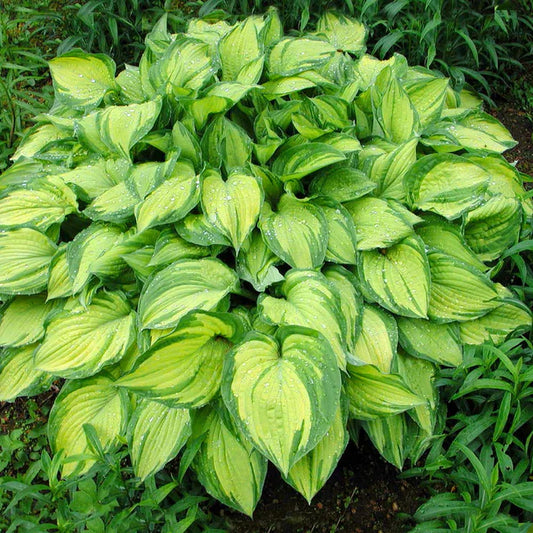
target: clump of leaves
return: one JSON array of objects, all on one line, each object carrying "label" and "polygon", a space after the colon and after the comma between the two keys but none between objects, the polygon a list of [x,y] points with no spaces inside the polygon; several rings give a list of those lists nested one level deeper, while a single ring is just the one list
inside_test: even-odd
[{"label": "clump of leaves", "polygon": [[383,62],[364,54],[365,29],[356,21],[326,13],[315,32],[296,37],[284,36],[277,13],[273,11],[233,25],[192,20],[185,34],[169,35],[164,18],[149,35],[139,67],[129,66],[117,75],[109,57],[74,51],[50,61],[56,101],[17,150],[13,166],[0,177],[0,291],[5,302],[0,323],[1,364],[0,400],[38,392],[58,377],[66,380],[49,416],[49,439],[54,452],[64,451],[63,476],[86,472],[100,456],[126,438],[135,474],[144,481],[184,449],[180,477],[191,465],[208,492],[229,506],[251,515],[261,494],[268,460],[309,500],[323,486],[347,445],[347,418],[355,432],[362,426],[385,458],[398,465],[421,454],[434,433],[438,400],[433,380],[437,365],[459,366],[464,345],[503,340],[510,331],[531,325],[531,314],[505,287],[491,281],[489,265],[525,234],[532,209],[517,171],[499,154],[516,143],[500,123],[480,109],[480,101],[471,94],[452,91],[446,78],[408,64],[401,55]]}]

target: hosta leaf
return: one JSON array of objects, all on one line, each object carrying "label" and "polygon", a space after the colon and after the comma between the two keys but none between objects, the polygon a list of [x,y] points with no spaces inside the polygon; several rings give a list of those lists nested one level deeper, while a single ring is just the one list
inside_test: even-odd
[{"label": "hosta leaf", "polygon": [[418,143],[418,139],[412,139],[402,144],[390,152],[377,157],[372,161],[370,169],[368,171],[370,178],[377,183],[375,194],[383,198],[391,198],[400,201],[405,201],[406,195],[403,180],[405,175],[408,170],[416,161],[416,148]]},{"label": "hosta leaf", "polygon": [[360,54],[364,52],[366,47],[365,44],[366,33],[364,25],[360,22],[346,17],[329,12],[322,14],[317,24],[317,31],[319,35],[323,35],[336,49],[356,54]]},{"label": "hosta leaf", "polygon": [[481,344],[488,341],[498,344],[502,343],[510,332],[518,330],[524,330],[526,331],[532,327],[532,317],[531,310],[518,300],[513,299],[512,293],[508,290],[497,284],[496,289],[500,295],[504,300],[500,305],[480,318],[460,323],[459,328],[461,341],[467,344]]},{"label": "hosta leaf", "polygon": [[438,324],[427,320],[399,317],[398,322],[400,343],[403,349],[411,355],[429,360],[429,361],[448,366],[459,366],[463,360],[462,347],[459,337],[459,330],[457,324]]},{"label": "hosta leaf", "polygon": [[209,53],[209,46],[195,39],[184,37],[177,37],[166,49],[162,56],[150,69],[149,77],[154,87],[161,87],[168,93],[182,94],[191,90],[196,90],[205,85],[215,72],[215,68]]},{"label": "hosta leaf", "polygon": [[358,272],[366,295],[387,309],[398,315],[423,318],[427,316],[429,301],[430,273],[429,266],[422,241],[414,236],[410,236],[384,251],[365,251],[360,254],[358,261]]},{"label": "hosta leaf", "polygon": [[[82,454],[90,454],[90,449],[84,428],[86,424],[92,425],[104,450],[110,450],[116,441],[118,436],[124,434],[127,419],[128,407],[128,399],[125,392],[113,386],[112,380],[105,376],[101,375],[88,379],[72,381],[65,385],[55,401],[49,417],[48,426],[48,436],[53,452],[56,453],[62,450],[66,459],[73,458]],[[62,468],[63,477],[73,473],[80,474],[87,472],[96,460],[89,458],[84,460],[79,460],[65,463]]]},{"label": "hosta leaf", "polygon": [[345,340],[347,348],[349,354],[353,354],[355,349],[356,342],[361,332],[361,324],[363,309],[363,301],[356,288],[357,281],[354,275],[340,265],[332,265],[325,268],[323,272],[327,280],[335,286],[340,296],[340,304],[341,312],[346,322],[346,336]]},{"label": "hosta leaf", "polygon": [[112,59],[102,54],[88,54],[78,50],[74,50],[51,60],[49,64],[56,94],[59,100],[68,105],[78,108],[96,107],[101,101],[106,93],[117,88],[115,81],[115,65]]},{"label": "hosta leaf", "polygon": [[72,289],[74,293],[79,292],[85,285],[92,275],[91,268],[94,262],[106,252],[118,244],[122,238],[123,234],[117,227],[113,226],[98,224],[93,224],[79,233],[67,246],[66,255],[68,265],[69,275],[72,282]]},{"label": "hosta leaf", "polygon": [[425,399],[412,392],[399,375],[382,373],[376,368],[370,365],[362,366],[348,366],[349,376],[344,382],[346,391],[350,404],[350,412],[352,417],[362,420],[369,420],[397,414],[425,403]]},{"label": "hosta leaf", "polygon": [[396,355],[398,340],[398,330],[395,319],[379,307],[365,304],[362,311],[361,331],[354,348],[353,355],[357,360],[374,366],[384,373],[390,373],[393,361]]},{"label": "hosta leaf", "polygon": [[128,425],[129,449],[135,475],[143,481],[164,467],[166,463],[175,457],[186,442],[191,433],[191,417],[188,409],[170,408],[158,402],[142,399],[137,404]]},{"label": "hosta leaf", "polygon": [[240,278],[252,284],[255,290],[259,292],[264,292],[265,288],[284,279],[276,267],[281,261],[268,247],[265,243],[259,231],[255,230],[250,235],[243,245],[238,255],[236,269]]},{"label": "hosta leaf", "polygon": [[131,65],[126,64],[123,71],[116,77],[116,82],[120,88],[121,95],[124,99],[125,103],[129,104],[132,103],[141,103],[145,100],[145,95],[143,91],[142,86],[139,68]]},{"label": "hosta leaf", "polygon": [[227,294],[236,289],[238,282],[238,278],[234,271],[217,259],[209,258],[193,260],[183,260],[173,263],[153,276],[144,286],[139,302],[138,310],[140,323],[143,329],[163,329],[176,325],[185,314],[194,309],[211,311]]},{"label": "hosta leaf", "polygon": [[200,146],[196,136],[192,134],[189,130],[183,123],[176,121],[172,129],[172,139],[174,146],[180,149],[180,158],[185,159],[189,159],[194,165],[196,170],[200,165],[202,158]]},{"label": "hosta leaf", "polygon": [[275,212],[271,210],[267,204],[263,205],[263,210],[259,224],[263,237],[271,250],[285,262],[294,268],[316,268],[322,265],[327,250],[328,234],[327,220],[321,209],[309,202],[299,200],[287,194],[281,197]]},{"label": "hosta leaf", "polygon": [[231,422],[228,415],[222,416],[218,409],[213,409],[204,424],[204,429],[206,436],[198,452],[195,457],[192,465],[200,481],[208,493],[230,507],[251,516],[260,498],[267,470],[267,461],[249,442]]},{"label": "hosta leaf", "polygon": [[86,309],[80,305],[52,316],[46,327],[46,335],[35,355],[35,367],[54,375],[69,378],[87,377],[96,374],[100,368],[115,362],[123,356],[135,337],[135,314],[121,293],[111,293],[100,292]]},{"label": "hosta leaf", "polygon": [[385,139],[397,144],[406,142],[413,136],[418,126],[418,116],[408,95],[395,76],[391,68],[387,66],[377,77],[375,85],[371,89],[372,108],[374,117],[374,134],[383,136]]},{"label": "hosta leaf", "polygon": [[77,211],[76,195],[65,185],[61,179],[52,176],[34,180],[25,188],[21,188],[5,192],[0,201],[0,228],[4,229],[20,226],[30,226],[44,230],[56,223],[62,223],[66,215]]},{"label": "hosta leaf", "polygon": [[344,160],[345,156],[341,151],[324,143],[315,142],[311,142],[291,147],[283,152],[280,156],[276,158],[272,166],[272,171],[284,182],[295,179],[299,179],[311,173],[337,162]]},{"label": "hosta leaf", "polygon": [[17,348],[11,348],[0,352],[0,401],[14,401],[17,397],[30,395],[39,393],[50,385],[51,379],[50,375],[42,371],[36,369],[33,360],[33,354],[36,348],[37,344],[31,344]]},{"label": "hosta leaf", "polygon": [[426,133],[430,136],[424,143],[436,146],[450,146],[454,149],[480,150],[499,153],[514,147],[517,143],[506,128],[496,119],[488,114],[477,110],[461,116],[454,120],[441,122],[428,129]]},{"label": "hosta leaf", "polygon": [[491,261],[501,256],[503,252],[518,242],[520,232],[522,217],[521,203],[518,199],[504,197],[500,195],[491,198],[481,206],[467,213],[464,223],[464,234],[466,242],[482,261]]},{"label": "hosta leaf", "polygon": [[[261,45],[258,36],[257,28],[252,18],[248,18],[238,24],[220,40],[218,47],[222,69],[222,81],[234,81],[238,79],[240,73],[245,66],[254,60],[258,59],[262,52]],[[244,82],[256,83],[260,77],[254,75]],[[242,76],[239,81],[244,80]]]},{"label": "hosta leaf", "polygon": [[309,504],[318,491],[322,488],[333,472],[346,447],[349,437],[346,429],[347,415],[347,409],[343,409],[339,406],[331,426],[316,447],[294,464],[286,477],[286,481],[306,498]]},{"label": "hosta leaf", "polygon": [[487,270],[485,266],[467,245],[459,228],[442,219],[434,218],[428,218],[427,222],[417,228],[417,232],[427,246],[434,249],[451,256],[481,271]]},{"label": "hosta leaf", "polygon": [[461,157],[451,154],[435,154],[422,157],[416,162],[407,173],[405,177],[405,186],[408,193],[407,198],[412,207],[434,212],[450,220],[456,219],[465,212],[475,208],[483,202],[484,196],[490,177],[488,173],[479,166]]},{"label": "hosta leaf", "polygon": [[73,295],[73,288],[72,281],[69,275],[69,271],[66,252],[67,244],[62,244],[57,250],[50,263],[48,283],[47,294],[47,299],[50,300]]},{"label": "hosta leaf", "polygon": [[36,295],[34,296],[18,296],[4,306],[0,320],[0,345],[5,346],[16,347],[21,346],[35,342],[41,338],[44,334],[44,323],[47,316],[56,306],[54,303],[47,303],[45,295]]},{"label": "hosta leaf", "polygon": [[117,385],[133,390],[139,394],[161,401],[167,401],[173,406],[196,408],[209,402],[219,390],[222,374],[222,367],[226,353],[231,349],[233,343],[242,333],[242,325],[232,314],[220,313],[192,312],[183,318],[174,332],[160,339],[136,361],[134,369],[117,381]]},{"label": "hosta leaf", "polygon": [[313,330],[293,326],[280,328],[275,338],[252,332],[230,354],[226,361],[222,389],[224,401],[241,430],[261,453],[271,460],[285,476],[298,460],[315,447],[328,430],[339,405],[340,385],[340,375],[334,354],[326,341]]},{"label": "hosta leaf", "polygon": [[402,469],[406,458],[407,452],[405,444],[407,429],[405,415],[402,413],[395,415],[389,416],[362,421],[362,426],[372,442],[381,455],[389,462],[396,466],[398,469]]},{"label": "hosta leaf", "polygon": [[139,203],[141,199],[131,187],[129,187],[127,182],[121,182],[106,191],[93,200],[83,212],[84,215],[94,221],[103,221],[118,224],[126,221],[133,216],[134,207]]},{"label": "hosta leaf", "polygon": [[45,235],[37,230],[29,228],[22,228],[0,232],[0,263],[2,267],[0,273],[0,294],[8,295],[25,294],[36,294],[46,289],[48,278],[48,268],[56,249],[56,245]]},{"label": "hosta leaf", "polygon": [[428,254],[431,276],[430,298],[428,313],[429,318],[438,322],[464,321],[479,318],[500,305],[500,301],[495,286],[484,274],[468,265],[463,263],[448,255],[438,252],[433,252]]},{"label": "hosta leaf", "polygon": [[213,226],[208,222],[207,217],[203,214],[189,214],[183,219],[177,222],[175,226],[177,233],[186,241],[201,246],[221,245],[226,246],[230,246],[230,242]]},{"label": "hosta leaf", "polygon": [[367,194],[376,188],[376,184],[368,178],[365,173],[354,168],[334,166],[323,171],[315,177],[313,179],[310,185],[310,191],[314,194],[329,197],[339,202],[347,202],[358,198]]},{"label": "hosta leaf", "polygon": [[31,129],[29,134],[25,136],[23,140],[11,158],[14,161],[27,158],[38,158],[42,156],[42,152],[46,152],[48,148],[54,146],[55,143],[70,136],[68,133],[52,124],[44,124]]},{"label": "hosta leaf", "polygon": [[200,196],[200,177],[195,174],[193,166],[182,161],[176,165],[170,178],[163,183],[147,196],[135,209],[138,230],[142,231],[147,228],[175,222],[185,217],[198,203]]},{"label": "hosta leaf", "polygon": [[164,266],[182,259],[191,258],[198,258],[210,255],[209,248],[193,244],[186,241],[180,237],[170,228],[164,228],[156,240],[154,252],[149,264],[153,266]]},{"label": "hosta leaf", "polygon": [[408,84],[406,90],[410,100],[417,113],[420,123],[422,129],[431,124],[439,119],[443,108],[446,97],[446,93],[449,86],[449,80],[446,78],[435,78],[427,80],[418,80]]},{"label": "hosta leaf", "polygon": [[330,262],[342,264],[356,264],[356,229],[352,218],[347,210],[339,203],[331,199],[319,198],[313,202],[320,207],[324,213],[328,226],[328,243],[325,260]]},{"label": "hosta leaf", "polygon": [[88,115],[77,122],[79,138],[89,148],[97,152],[101,152],[103,146],[106,151],[127,159],[131,158],[130,149],[149,132],[153,127],[161,109],[161,100],[153,100],[142,104],[131,104],[127,106],[112,106]]},{"label": "hosta leaf", "polygon": [[323,274],[309,270],[290,270],[285,276],[285,281],[281,286],[280,291],[284,298],[275,298],[265,294],[261,295],[258,300],[258,308],[261,314],[270,322],[277,325],[288,325],[308,327],[319,331],[329,342],[336,356],[338,366],[344,369],[346,365],[346,355],[344,346],[346,334],[346,324],[339,301],[340,295],[336,287],[328,281]]},{"label": "hosta leaf", "polygon": [[208,172],[203,180],[201,196],[203,210],[209,222],[231,241],[234,248],[238,252],[247,236],[255,226],[260,213],[263,197],[263,193],[260,185],[254,177],[240,173],[232,173],[225,182],[217,172]]},{"label": "hosta leaf", "polygon": [[413,233],[413,223],[405,217],[401,211],[392,203],[378,198],[368,197],[364,197],[349,202],[343,205],[351,216],[355,224],[357,239],[357,248],[360,250],[371,250],[377,248],[386,248],[405,238]]},{"label": "hosta leaf", "polygon": [[294,38],[286,37],[274,45],[269,54],[267,64],[268,73],[271,79],[275,79],[280,77],[293,76],[296,74],[316,68],[326,63],[336,53],[336,48],[332,45],[318,39],[302,38]]},{"label": "hosta leaf", "polygon": [[438,400],[437,392],[435,384],[435,365],[425,360],[398,353],[397,363],[398,372],[412,391],[420,397],[426,400],[423,405],[416,406],[413,410],[409,412],[422,430],[431,436],[436,420],[436,412]]}]

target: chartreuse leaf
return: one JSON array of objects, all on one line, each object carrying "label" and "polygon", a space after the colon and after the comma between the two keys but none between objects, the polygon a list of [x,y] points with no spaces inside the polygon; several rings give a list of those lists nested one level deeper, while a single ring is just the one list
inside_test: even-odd
[{"label": "chartreuse leaf", "polygon": [[87,377],[96,374],[102,367],[118,361],[125,353],[135,338],[135,314],[124,296],[117,292],[100,292],[86,308],[79,304],[70,309],[53,315],[47,324],[45,337],[35,354],[35,367],[54,375],[69,378]]},{"label": "chartreuse leaf", "polygon": [[32,128],[31,133],[25,136],[23,140],[11,158],[14,162],[22,158],[27,159],[41,156],[41,152],[46,152],[48,147],[52,146],[57,142],[70,136],[68,133],[52,124],[45,124]]},{"label": "chartreuse leaf", "polygon": [[295,179],[299,179],[318,170],[345,159],[345,155],[339,150],[327,144],[318,142],[311,142],[291,147],[284,151],[274,161],[272,165],[272,171],[284,182]]},{"label": "chartreuse leaf", "polygon": [[274,79],[282,77],[292,76],[309,70],[318,68],[332,58],[336,51],[334,46],[318,39],[304,38],[296,38],[286,37],[277,42],[270,51],[267,62],[267,68],[270,79]]},{"label": "chartreuse leaf", "polygon": [[69,276],[72,283],[72,289],[74,293],[78,293],[85,285],[92,275],[91,268],[94,262],[121,241],[123,235],[118,227],[94,223],[90,226],[78,234],[67,246],[66,253],[66,257],[68,265]]},{"label": "chartreuse leaf", "polygon": [[406,352],[413,356],[425,359],[435,363],[450,366],[459,366],[463,359],[462,347],[459,336],[459,329],[458,325],[453,323],[439,324],[427,320],[401,317],[398,317],[399,338],[401,346]]},{"label": "chartreuse leaf", "polygon": [[356,366],[349,365],[348,370],[348,378],[344,381],[346,393],[349,400],[351,417],[362,420],[369,420],[400,413],[426,403],[425,399],[415,394],[398,374],[383,373],[372,365]]},{"label": "chartreuse leaf", "polygon": [[347,202],[361,197],[372,191],[376,188],[376,184],[368,178],[365,173],[354,168],[341,166],[335,166],[324,170],[315,176],[310,185],[310,191],[314,194],[328,197],[340,202]]},{"label": "chartreuse leaf", "polygon": [[191,433],[191,418],[189,409],[171,408],[161,403],[146,399],[140,399],[137,404],[128,424],[128,436],[130,455],[135,475],[143,481],[164,467],[166,463],[175,457],[186,442]]},{"label": "chartreuse leaf", "polygon": [[513,294],[503,286],[496,284],[496,289],[502,300],[500,305],[480,318],[460,323],[459,328],[461,341],[466,344],[471,344],[476,345],[488,341],[492,342],[496,344],[501,344],[505,339],[507,335],[516,330],[524,330],[526,331],[532,327],[532,315],[530,309],[518,300],[514,299]]},{"label": "chartreuse leaf", "polygon": [[406,458],[406,448],[405,444],[407,429],[405,415],[402,413],[400,414],[367,420],[362,421],[362,426],[376,448],[383,457],[399,469],[402,469]]},{"label": "chartreuse leaf", "polygon": [[134,369],[128,374],[120,378],[115,384],[132,390],[139,394],[160,401],[165,401],[173,406],[195,408],[207,404],[217,393],[220,387],[224,358],[234,343],[242,334],[242,324],[230,313],[210,313],[194,311],[182,319],[173,333],[162,338],[153,344],[136,362]]},{"label": "chartreuse leaf", "polygon": [[66,384],[56,399],[49,416],[48,427],[48,436],[54,454],[63,450],[64,458],[73,460],[64,464],[62,468],[63,477],[74,473],[81,474],[89,470],[96,460],[90,457],[76,460],[81,454],[90,454],[90,449],[84,428],[86,424],[92,425],[104,450],[110,450],[116,441],[118,436],[124,434],[128,415],[128,398],[125,392],[113,386],[112,380],[106,376],[100,375],[88,379],[74,380]]},{"label": "chartreuse leaf", "polygon": [[258,308],[260,313],[270,322],[277,325],[291,325],[312,328],[320,332],[328,341],[336,356],[338,366],[344,370],[346,366],[345,340],[346,334],[346,324],[339,301],[340,295],[335,285],[329,282],[323,274],[310,270],[290,270],[285,276],[285,280],[280,289],[283,298],[275,298],[263,293],[258,299]]},{"label": "chartreuse leaf", "polygon": [[340,307],[346,323],[346,335],[345,340],[347,348],[349,354],[354,354],[355,346],[358,338],[361,333],[361,325],[363,309],[363,300],[356,288],[357,281],[354,275],[343,267],[339,265],[332,265],[324,268],[323,273],[327,280],[335,286],[340,297]]},{"label": "chartreuse leaf", "polygon": [[292,326],[279,328],[275,338],[255,332],[251,333],[231,351],[225,363],[222,390],[224,401],[240,429],[260,452],[273,462],[285,476],[296,462],[317,445],[328,430],[338,408],[341,383],[335,356],[326,340],[314,330]]},{"label": "chartreuse leaf", "polygon": [[412,391],[420,397],[425,399],[425,403],[416,407],[409,413],[414,419],[423,431],[431,435],[435,426],[438,398],[435,382],[435,365],[426,360],[413,357],[403,354],[400,351],[396,360],[397,368],[398,372]]},{"label": "chartreuse leaf", "polygon": [[357,246],[356,239],[356,229],[352,218],[347,210],[339,203],[334,200],[326,198],[317,198],[313,203],[320,206],[326,218],[328,226],[328,243],[325,260],[330,262],[342,264],[356,264],[356,250]]},{"label": "chartreuse leaf", "polygon": [[208,221],[221,233],[228,238],[237,252],[238,252],[247,236],[255,226],[260,213],[263,200],[263,192],[257,178],[238,172],[231,173],[226,181],[215,171],[207,171],[204,177],[201,191],[202,207]]},{"label": "chartreuse leaf", "polygon": [[69,275],[69,271],[66,252],[68,244],[62,244],[57,250],[50,263],[47,293],[47,300],[61,298],[73,295],[73,288],[72,281]]},{"label": "chartreuse leaf", "polygon": [[51,376],[44,372],[36,369],[33,360],[33,354],[38,344],[30,344],[17,348],[11,348],[5,350],[0,353],[0,401],[13,401],[18,397],[23,396],[27,396],[38,393],[49,386],[51,381]]},{"label": "chartreuse leaf", "polygon": [[363,168],[368,171],[370,177],[377,185],[375,192],[376,195],[382,198],[390,198],[404,202],[406,197],[406,193],[403,181],[405,175],[408,170],[416,161],[416,148],[419,140],[415,138],[408,141],[402,144],[390,152],[381,155],[372,159],[370,168],[368,170],[364,164]]},{"label": "chartreuse leaf", "polygon": [[336,49],[359,55],[364,52],[366,48],[365,43],[366,33],[364,25],[360,22],[331,12],[327,12],[322,15],[317,23],[317,32],[319,36],[324,36]]},{"label": "chartreuse leaf", "polygon": [[490,115],[479,110],[475,110],[461,115],[455,119],[443,121],[430,128],[425,132],[430,136],[422,142],[434,146],[437,150],[440,146],[449,147],[453,150],[465,149],[469,150],[501,153],[508,149],[513,148],[517,143],[506,128],[496,119]]},{"label": "chartreuse leaf", "polygon": [[326,434],[312,450],[293,465],[285,479],[288,483],[304,496],[309,503],[318,491],[322,488],[333,472],[348,443],[349,437],[346,427],[347,417],[347,409],[339,405],[331,425]]},{"label": "chartreuse leaf", "polygon": [[390,311],[398,315],[423,318],[427,317],[429,301],[430,275],[429,266],[422,241],[417,236],[410,236],[382,252],[374,250],[361,252],[358,261],[358,272],[366,295]]},{"label": "chartreuse leaf", "polygon": [[371,250],[377,248],[386,248],[405,238],[413,233],[413,223],[403,215],[394,204],[386,200],[370,197],[364,197],[349,202],[344,205],[354,221],[357,238],[357,250]]},{"label": "chartreuse leaf", "polygon": [[418,126],[418,116],[405,90],[401,85],[390,67],[386,67],[380,73],[371,89],[372,108],[374,120],[373,133],[382,136],[387,140],[397,144],[404,143],[413,137]]},{"label": "chartreuse leaf", "polygon": [[53,224],[62,223],[65,217],[69,214],[77,211],[76,195],[64,183],[61,179],[53,176],[48,176],[44,178],[39,178],[30,182],[26,188],[19,188],[12,190],[7,190],[0,199],[0,229],[7,229],[22,226],[32,226],[38,229],[45,230]]},{"label": "chartreuse leaf", "polygon": [[123,71],[119,73],[116,78],[116,82],[120,88],[120,92],[125,103],[142,103],[145,99],[145,95],[143,91],[139,68],[131,65],[126,64]]},{"label": "chartreuse leaf", "polygon": [[220,406],[203,415],[205,419],[202,426],[205,437],[198,452],[195,456],[192,465],[200,481],[208,493],[230,507],[251,516],[260,498],[267,470],[267,460],[252,445],[233,423],[224,408]]},{"label": "chartreuse leaf", "polygon": [[207,217],[203,214],[193,214],[188,215],[183,219],[177,222],[175,226],[177,233],[187,242],[201,246],[221,245],[226,246],[230,246],[230,242],[213,226],[208,222]]},{"label": "chartreuse leaf", "polygon": [[265,288],[284,279],[275,265],[279,264],[281,261],[268,247],[265,243],[259,231],[254,230],[244,242],[240,250],[237,260],[236,270],[240,278],[252,284],[255,290],[259,292],[264,292]]},{"label": "chartreuse leaf", "polygon": [[468,244],[481,260],[490,261],[498,258],[505,251],[518,242],[520,232],[522,216],[522,210],[520,201],[514,198],[510,198],[500,195],[488,199],[484,204],[467,213],[464,222],[464,233],[465,239]]},{"label": "chartreuse leaf", "polygon": [[186,241],[180,237],[170,228],[165,228],[160,233],[155,244],[154,252],[149,264],[152,266],[165,266],[179,260],[189,258],[198,258],[210,255],[210,250],[206,247],[193,244]]},{"label": "chartreuse leaf", "polygon": [[431,217],[422,225],[417,227],[417,232],[427,246],[434,249],[451,256],[481,271],[487,270],[485,266],[468,246],[465,241],[459,227],[453,225],[443,219],[436,217]]},{"label": "chartreuse leaf", "polygon": [[161,107],[161,100],[157,99],[140,104],[131,104],[127,106],[112,106],[92,113],[79,120],[77,124],[79,138],[88,148],[101,153],[103,148],[108,153],[117,155],[127,159],[131,158],[130,149],[151,130],[157,120]]},{"label": "chartreuse leaf", "polygon": [[202,159],[201,149],[198,141],[195,135],[180,121],[176,121],[172,129],[172,139],[174,146],[180,150],[180,158],[185,159],[189,159],[194,165],[196,170],[199,167]]},{"label": "chartreuse leaf", "polygon": [[353,355],[357,360],[374,366],[384,373],[390,373],[394,359],[396,355],[398,340],[398,330],[395,319],[390,315],[379,307],[365,304],[364,303],[362,311],[361,329],[353,351]]},{"label": "chartreuse leaf", "polygon": [[[258,35],[257,27],[253,18],[248,18],[238,24],[229,32],[224,35],[219,42],[218,47],[222,70],[222,81],[239,81],[242,83],[249,83],[253,84],[258,82],[262,71],[262,47]],[[260,63],[261,68],[256,68],[250,69],[251,64],[255,64]]]},{"label": "chartreuse leaf", "polygon": [[407,199],[411,207],[434,212],[450,220],[456,219],[464,213],[481,204],[490,179],[489,174],[479,166],[461,157],[451,154],[431,154],[423,157],[416,162],[407,173],[404,179],[407,192]]},{"label": "chartreuse leaf", "polygon": [[48,268],[56,249],[56,245],[45,235],[39,231],[31,228],[20,228],[12,230],[0,232],[0,263],[2,267],[0,273],[0,294],[11,295],[35,294],[43,291],[46,287],[48,279]]},{"label": "chartreuse leaf", "polygon": [[178,37],[168,46],[160,59],[150,68],[149,77],[154,87],[161,88],[169,94],[173,93],[177,95],[187,94],[192,90],[197,90],[204,86],[212,76],[216,69],[210,56],[208,45],[197,40],[186,37]]},{"label": "chartreuse leaf", "polygon": [[218,259],[210,258],[183,260],[173,263],[164,269],[158,272],[144,285],[140,298],[138,308],[140,324],[143,329],[163,329],[176,325],[185,314],[194,309],[211,311],[229,293],[237,289],[238,278],[235,272]]},{"label": "chartreuse leaf", "polygon": [[437,322],[465,321],[479,318],[500,305],[501,301],[494,285],[482,272],[466,264],[459,261],[453,257],[439,252],[429,252],[428,257],[431,275],[430,298],[428,312],[429,318]]},{"label": "chartreuse leaf", "polygon": [[0,318],[0,346],[18,347],[38,341],[44,334],[44,323],[47,316],[57,305],[51,301],[47,303],[45,295],[37,295],[33,296],[17,296],[5,305]]},{"label": "chartreuse leaf", "polygon": [[95,107],[100,103],[107,92],[118,88],[115,82],[115,64],[111,58],[102,54],[88,54],[77,49],[53,59],[49,63],[56,96],[62,103],[77,108],[84,108]]},{"label": "chartreuse leaf", "polygon": [[198,203],[200,196],[200,177],[196,175],[192,164],[187,161],[181,161],[175,166],[170,177],[149,194],[135,209],[138,230],[142,231],[147,228],[175,222],[185,217]]},{"label": "chartreuse leaf", "polygon": [[446,78],[436,78],[430,79],[416,80],[412,83],[408,83],[405,88],[411,102],[418,116],[422,130],[439,119],[445,103],[446,95],[449,85],[449,80]]},{"label": "chartreuse leaf", "polygon": [[272,211],[268,203],[264,203],[259,225],[264,239],[271,250],[285,262],[294,268],[317,268],[323,264],[327,249],[328,235],[328,229],[327,220],[322,210],[310,202],[300,200],[288,194],[284,194],[279,201],[276,211]]}]

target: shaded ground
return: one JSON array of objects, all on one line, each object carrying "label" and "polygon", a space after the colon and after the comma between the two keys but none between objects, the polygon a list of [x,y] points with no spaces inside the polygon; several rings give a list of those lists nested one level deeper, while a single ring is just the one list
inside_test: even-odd
[{"label": "shaded ground", "polygon": [[381,459],[371,443],[365,441],[359,449],[351,442],[337,469],[324,487],[314,498],[311,505],[282,480],[280,475],[273,467],[269,470],[263,495],[252,520],[242,514],[222,510],[228,521],[229,531],[236,533],[327,533],[332,532],[367,533],[373,532],[396,533],[408,530],[414,525],[409,518],[428,496],[418,482],[397,479],[398,470]]}]

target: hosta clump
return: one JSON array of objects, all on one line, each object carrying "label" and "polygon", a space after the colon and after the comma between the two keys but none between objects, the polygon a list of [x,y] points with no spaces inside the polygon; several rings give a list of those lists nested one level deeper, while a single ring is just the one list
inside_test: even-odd
[{"label": "hosta clump", "polygon": [[127,440],[135,473],[142,479],[154,474],[185,447],[186,458],[208,491],[229,506],[251,515],[260,496],[269,460],[279,469],[288,483],[310,500],[330,476],[351,435],[363,428],[386,459],[399,466],[424,452],[435,429],[439,403],[433,381],[438,365],[460,365],[463,345],[503,340],[510,331],[531,325],[531,316],[507,288],[491,280],[490,271],[503,252],[528,233],[532,210],[518,172],[500,154],[515,143],[505,128],[483,110],[473,94],[453,91],[446,78],[407,63],[401,55],[382,62],[364,53],[364,28],[357,22],[329,14],[320,19],[316,33],[285,37],[275,11],[235,24],[192,21],[186,34],[169,35],[163,19],[149,35],[139,67],[129,66],[117,75],[110,58],[73,51],[50,62],[56,100],[50,112],[41,116],[14,156],[14,165],[0,177],[0,290],[4,304],[0,321],[0,400],[37,393],[59,378],[66,380],[49,417],[49,439],[55,452],[64,451],[63,475],[85,472],[95,460],[94,434],[105,451]]}]

